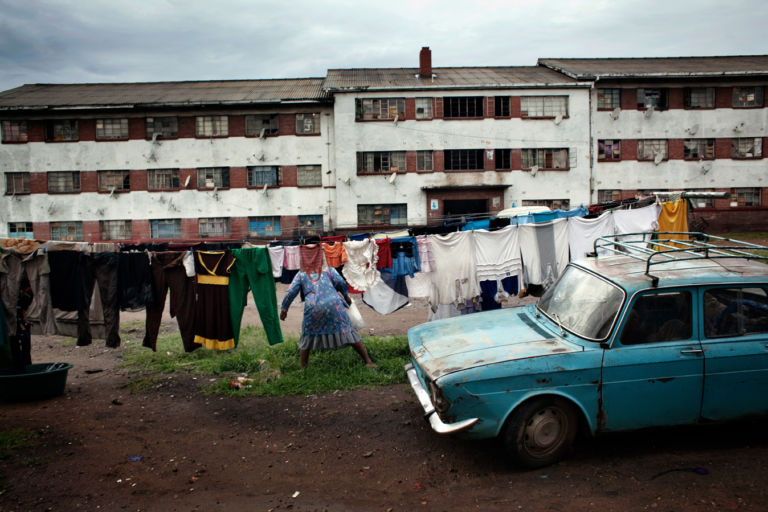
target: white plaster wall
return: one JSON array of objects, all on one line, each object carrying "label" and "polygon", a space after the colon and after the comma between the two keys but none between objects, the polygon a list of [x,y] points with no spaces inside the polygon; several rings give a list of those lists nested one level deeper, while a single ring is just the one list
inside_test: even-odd
[{"label": "white plaster wall", "polygon": [[[505,191],[504,206],[520,205],[523,199],[570,199],[572,205],[587,204],[589,200],[589,89],[538,89],[446,91],[336,94],[334,107],[336,176],[338,208],[337,220],[339,227],[357,226],[357,204],[398,203],[408,204],[408,225],[417,225],[426,223],[426,194],[421,187],[485,185],[511,185]],[[459,96],[535,95],[569,95],[569,117],[557,125],[552,120],[490,119],[460,121],[450,120],[379,122],[355,122],[355,99],[370,97],[441,97],[450,95]],[[461,149],[532,148],[556,148],[569,147],[571,162],[570,171],[540,171],[534,178],[527,172],[449,172],[400,174],[391,185],[384,176],[357,176],[356,153],[364,151],[391,151]]]}]

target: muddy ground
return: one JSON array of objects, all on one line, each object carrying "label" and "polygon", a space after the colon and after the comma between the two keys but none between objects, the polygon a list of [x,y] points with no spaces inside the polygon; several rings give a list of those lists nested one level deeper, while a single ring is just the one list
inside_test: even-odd
[{"label": "muddy ground", "polygon": [[[151,389],[132,394],[129,387],[136,375],[118,366],[125,346],[110,350],[99,340],[89,347],[77,347],[65,337],[34,337],[33,360],[73,362],[64,396],[40,402],[0,404],[0,432],[19,429],[37,432],[37,446],[14,451],[0,462],[0,512],[37,511],[412,511],[473,510],[630,511],[768,510],[768,421],[623,434],[579,441],[570,459],[551,467],[529,472],[508,464],[497,442],[466,441],[433,433],[425,422],[411,389],[405,384],[382,388],[277,398],[207,396],[199,391],[206,378],[175,374]],[[426,309],[416,304],[385,318],[363,307],[368,326],[377,334],[401,333],[426,319]],[[300,329],[300,306],[294,305],[284,330],[296,332]],[[124,329],[136,328],[142,313],[123,314]],[[245,324],[259,322],[253,305],[247,307]],[[167,317],[162,329],[172,331],[176,325]]]}]

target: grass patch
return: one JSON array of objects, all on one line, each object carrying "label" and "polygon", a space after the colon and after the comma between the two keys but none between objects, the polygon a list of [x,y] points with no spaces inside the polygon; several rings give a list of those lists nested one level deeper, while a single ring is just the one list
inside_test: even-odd
[{"label": "grass patch", "polygon": [[150,376],[133,379],[127,384],[122,387],[127,388],[130,394],[136,394],[148,391],[150,389],[167,380],[167,377],[160,375],[152,375]]},{"label": "grass patch", "polygon": [[21,429],[17,429],[9,431],[0,431],[0,459],[8,457],[12,451],[21,448],[25,448],[32,447],[37,445],[37,434],[32,432]]},{"label": "grass patch", "polygon": [[[205,388],[205,392],[219,394],[279,396],[293,394],[308,394],[360,387],[372,387],[406,382],[403,366],[410,360],[406,336],[382,337],[365,337],[363,341],[377,368],[368,368],[363,365],[361,359],[351,347],[337,350],[311,352],[308,369],[300,369],[298,353],[298,337],[289,335],[283,343],[272,346],[268,345],[263,329],[250,326],[242,330],[238,348],[230,351],[222,352],[199,349],[191,353],[184,353],[179,333],[158,337],[157,353],[141,347],[130,347],[124,355],[122,366],[148,372],[164,373],[185,372],[206,376],[221,376],[218,380]],[[233,381],[238,382],[241,377],[240,389],[232,386]],[[146,389],[157,383],[155,379]]]}]

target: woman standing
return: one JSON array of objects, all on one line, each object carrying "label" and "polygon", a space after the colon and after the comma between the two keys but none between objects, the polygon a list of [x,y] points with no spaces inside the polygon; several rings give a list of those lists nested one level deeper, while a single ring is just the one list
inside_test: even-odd
[{"label": "woman standing", "polygon": [[319,269],[307,270],[302,269],[294,278],[282,302],[280,316],[281,321],[286,319],[288,308],[300,291],[305,295],[304,314],[302,328],[302,335],[299,341],[301,367],[306,368],[310,350],[338,349],[350,344],[360,356],[368,367],[375,367],[366,350],[359,335],[351,324],[346,311],[346,307],[340,294],[349,305],[351,301],[346,283],[337,271],[332,267],[323,272]]}]

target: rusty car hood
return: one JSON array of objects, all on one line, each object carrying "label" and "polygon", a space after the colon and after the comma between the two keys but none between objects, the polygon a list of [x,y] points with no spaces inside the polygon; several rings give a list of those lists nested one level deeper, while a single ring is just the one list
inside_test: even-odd
[{"label": "rusty car hood", "polygon": [[410,329],[408,333],[411,352],[423,370],[433,379],[454,372],[474,367],[516,360],[583,351],[584,347],[576,343],[570,343],[551,331],[536,318],[534,306],[510,308],[429,322]]}]

